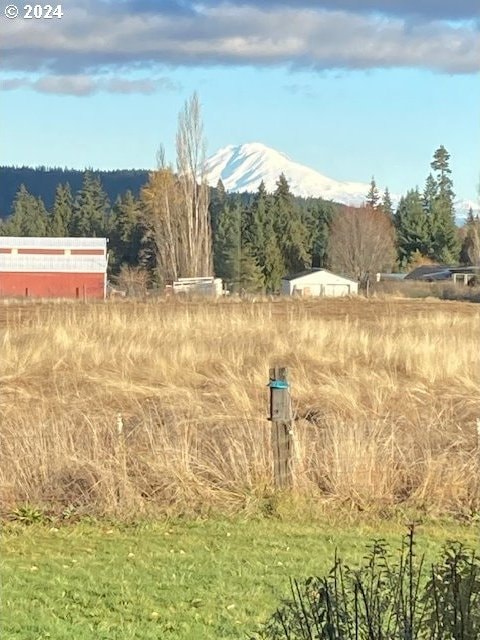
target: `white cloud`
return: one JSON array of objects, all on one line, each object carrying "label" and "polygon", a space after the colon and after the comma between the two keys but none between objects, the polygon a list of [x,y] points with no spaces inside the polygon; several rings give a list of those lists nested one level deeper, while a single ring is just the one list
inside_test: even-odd
[{"label": "white cloud", "polygon": [[[171,3],[155,11],[139,2],[94,3],[89,0],[77,0],[65,7],[62,20],[5,20],[3,26],[0,67],[9,72],[33,72],[54,76],[50,82],[46,77],[29,85],[40,91],[65,92],[81,96],[99,90],[148,92],[155,89],[145,80],[123,84],[99,85],[91,76],[109,71],[117,75],[137,69],[157,69],[182,65],[223,65],[288,66],[293,69],[358,69],[411,67],[446,73],[474,73],[480,69],[480,35],[472,24],[423,19],[413,22],[405,18],[359,11],[375,4],[374,0],[361,0],[356,11],[292,8],[277,1],[260,5],[210,4],[199,5]],[[386,0],[377,4],[398,9],[399,0]],[[67,78],[64,91],[56,78]],[[349,7],[353,0],[343,0],[341,5]],[[465,12],[471,0],[463,0]]]},{"label": "white cloud", "polygon": [[6,90],[13,90],[21,88],[28,88],[46,94],[85,96],[100,92],[106,92],[122,94],[140,93],[145,94],[150,94],[160,90],[177,90],[177,86],[167,78],[145,79],[132,79],[121,77],[111,77],[105,78],[80,74],[81,75],[46,75],[34,80],[28,77],[18,77],[5,79],[1,83],[1,89]]}]

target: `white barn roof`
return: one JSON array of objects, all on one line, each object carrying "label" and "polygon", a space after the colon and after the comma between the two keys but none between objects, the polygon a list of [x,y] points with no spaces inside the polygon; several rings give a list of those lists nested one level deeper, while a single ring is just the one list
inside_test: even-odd
[{"label": "white barn roof", "polygon": [[105,273],[107,266],[107,261],[105,256],[77,255],[73,256],[63,255],[54,256],[50,255],[13,255],[0,253],[0,272],[48,272],[67,273],[71,272],[84,273]]},{"label": "white barn roof", "polygon": [[0,248],[20,248],[25,249],[29,248],[36,249],[102,249],[106,251],[107,239],[102,238],[66,237],[24,237],[0,236]]},{"label": "white barn roof", "polygon": [[55,238],[33,237],[0,237],[0,273],[36,272],[53,273],[105,273],[107,268],[107,238]]}]

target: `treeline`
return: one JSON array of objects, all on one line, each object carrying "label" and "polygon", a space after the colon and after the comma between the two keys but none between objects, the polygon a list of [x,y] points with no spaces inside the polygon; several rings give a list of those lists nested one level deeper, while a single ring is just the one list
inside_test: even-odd
[{"label": "treeline", "polygon": [[275,192],[268,194],[263,182],[249,203],[243,203],[239,197],[226,194],[222,182],[218,184],[211,202],[210,208],[213,236],[213,249],[215,273],[226,280],[233,289],[274,292],[279,289],[281,278],[311,266],[328,267],[328,244],[329,228],[334,216],[341,209],[332,203],[316,199],[296,199],[291,192],[286,177],[282,173],[278,179]]},{"label": "treeline", "polygon": [[[0,191],[0,218],[6,218],[11,214],[15,197],[22,184],[29,192],[41,198],[45,205],[50,210],[53,206],[56,189],[59,184],[69,184],[73,194],[81,189],[85,172],[81,170],[55,167],[28,167],[0,166],[0,183],[2,187]],[[95,174],[100,178],[103,188],[111,202],[115,202],[117,196],[130,190],[135,196],[139,195],[141,189],[145,184],[148,178],[148,171],[135,169],[129,170],[95,170]]]},{"label": "treeline", "polygon": [[423,193],[417,187],[408,191],[406,195],[401,198],[394,217],[394,221],[397,234],[398,262],[400,266],[405,268],[414,261],[432,261],[447,264],[455,264],[461,261],[465,263],[478,263],[478,234],[479,218],[470,210],[465,228],[460,231],[456,226],[455,222],[453,181],[449,164],[450,155],[442,144],[435,152],[430,166],[432,171],[426,179]]},{"label": "treeline", "polygon": [[92,236],[109,238],[110,276],[140,274],[156,287],[178,277],[213,274],[224,279],[231,291],[277,292],[282,277],[309,267],[326,267],[361,281],[376,271],[406,270],[427,262],[480,264],[480,219],[471,212],[464,228],[458,229],[455,224],[453,183],[449,166],[449,154],[443,146],[435,151],[424,190],[410,189],[394,208],[387,188],[381,196],[373,178],[363,207],[351,208],[318,199],[295,198],[283,173],[279,176],[274,193],[268,193],[262,182],[255,194],[227,194],[221,180],[215,189],[209,189],[204,182],[197,180],[201,159],[192,160],[183,150],[200,146],[201,139],[189,140],[192,131],[198,131],[198,104],[195,97],[189,104],[180,131],[177,170],[164,166],[149,174],[146,183],[137,195],[128,189],[111,202],[98,175],[87,171],[78,190],[74,193],[68,183],[58,184],[51,207],[46,207],[41,197],[32,195],[22,184],[15,195],[11,217],[0,222],[0,234],[18,236]]},{"label": "treeline", "polygon": [[[228,282],[232,289],[275,291],[279,286],[281,277],[287,273],[311,266],[327,266],[328,227],[337,208],[335,204],[317,199],[303,199],[294,197],[283,174],[273,195],[268,194],[262,182],[257,194],[227,194],[220,180],[216,189],[210,189],[209,206],[212,238],[214,273]],[[16,236],[87,237],[109,237],[110,275],[117,276],[122,266],[139,267],[147,269],[153,282],[159,284],[168,279],[169,273],[159,273],[156,242],[153,236],[158,225],[151,204],[152,183],[159,174],[154,172],[138,198],[128,190],[111,205],[98,175],[86,171],[80,189],[74,194],[68,183],[57,185],[53,206],[48,210],[41,198],[33,195],[22,185],[15,196],[12,215],[0,223],[0,234]],[[172,274],[177,277],[189,274],[185,272]],[[161,253],[165,243],[159,243]]]},{"label": "treeline", "polygon": [[0,235],[6,236],[77,237],[108,237],[112,273],[116,273],[122,264],[138,265],[140,260],[143,232],[140,198],[135,196],[129,190],[117,198],[112,206],[98,176],[88,171],[84,173],[82,186],[74,195],[68,183],[60,184],[56,188],[53,206],[48,210],[40,197],[32,195],[22,184],[15,197],[11,216],[6,220],[0,222]]}]

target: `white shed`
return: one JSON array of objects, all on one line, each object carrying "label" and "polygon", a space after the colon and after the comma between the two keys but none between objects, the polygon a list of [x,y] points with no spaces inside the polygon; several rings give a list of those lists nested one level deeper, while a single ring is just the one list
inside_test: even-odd
[{"label": "white shed", "polygon": [[172,291],[176,294],[181,293],[185,294],[219,296],[223,295],[223,279],[210,276],[207,277],[180,278],[172,283]]},{"label": "white shed", "polygon": [[287,277],[283,278],[281,284],[281,294],[286,295],[313,296],[345,296],[358,294],[358,282],[333,273],[325,269],[312,268]]}]

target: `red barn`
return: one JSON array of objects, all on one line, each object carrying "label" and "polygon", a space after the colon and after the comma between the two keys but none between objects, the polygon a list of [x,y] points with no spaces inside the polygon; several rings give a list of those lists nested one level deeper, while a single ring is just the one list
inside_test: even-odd
[{"label": "red barn", "polygon": [[108,259],[106,238],[55,238],[33,237],[0,237],[0,297],[44,297],[67,298],[95,298],[104,299],[106,295],[106,276]]}]

